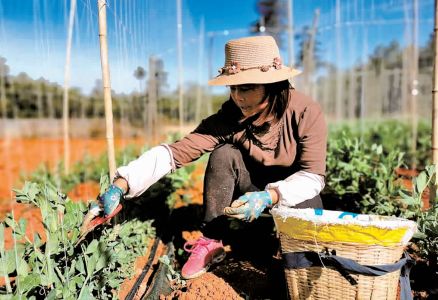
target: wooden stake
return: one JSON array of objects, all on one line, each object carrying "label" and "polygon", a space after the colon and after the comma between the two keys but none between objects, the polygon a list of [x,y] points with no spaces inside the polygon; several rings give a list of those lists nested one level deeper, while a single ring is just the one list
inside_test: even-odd
[{"label": "wooden stake", "polygon": [[[434,50],[433,73],[433,81],[432,100],[433,104],[432,111],[432,160],[437,170],[438,164],[438,98],[437,94],[438,90],[438,69],[437,65],[438,59],[438,0],[435,0],[435,8],[434,31]],[[435,197],[437,192],[436,189],[437,185],[435,183],[435,189],[432,189],[430,196],[430,206],[434,205]]]},{"label": "wooden stake", "polygon": [[107,34],[106,11],[106,0],[98,0],[99,31],[99,32],[101,63],[103,85],[104,99],[105,112],[106,126],[106,133],[109,169],[110,181],[111,183],[114,178],[116,169],[114,143],[113,128],[112,100],[111,95],[110,75],[109,68],[108,57]]},{"label": "wooden stake", "polygon": [[340,63],[342,61],[341,52],[342,51],[341,47],[342,43],[341,38],[342,40],[341,29],[341,0],[336,0],[336,21],[335,25],[336,31],[336,35],[335,39],[336,43],[336,59],[337,63],[336,70],[336,88],[335,111],[335,118],[337,122],[341,121],[343,116],[344,116],[343,111],[343,90],[342,82],[343,78]]},{"label": "wooden stake", "polygon": [[411,168],[416,170],[417,166],[417,161],[416,157],[417,153],[418,126],[418,110],[417,106],[418,94],[418,0],[413,0],[413,11],[412,48],[412,60],[411,79],[410,83],[411,89],[411,114],[412,136],[411,148],[412,156],[412,163]]},{"label": "wooden stake", "polygon": [[294,6],[293,5],[293,0],[288,0],[287,3],[287,13],[288,27],[287,31],[288,41],[288,63],[290,67],[294,67],[295,63],[294,54],[294,40],[293,11]]},{"label": "wooden stake", "polygon": [[184,115],[184,103],[183,94],[184,96],[183,87],[183,70],[182,37],[182,0],[176,0],[177,12],[177,42],[178,74],[178,84],[179,106],[179,121],[180,131],[182,132],[184,121],[185,116]]},{"label": "wooden stake", "polygon": [[64,155],[64,173],[67,174],[69,173],[70,161],[70,151],[69,128],[69,95],[70,73],[71,47],[74,21],[76,8],[76,0],[71,0],[70,4],[70,8],[69,21],[67,42],[66,51],[66,59],[64,77],[63,103],[63,133]]},{"label": "wooden stake", "polygon": [[304,71],[303,75],[304,79],[304,85],[307,95],[311,95],[312,97],[316,96],[311,94],[313,82],[311,78],[315,71],[314,52],[315,38],[317,30],[319,19],[320,12],[318,8],[314,12],[314,17],[311,30],[310,31],[309,42],[308,40],[307,46],[304,50],[303,61]]},{"label": "wooden stake", "polygon": [[202,76],[204,57],[204,37],[205,33],[204,26],[204,16],[202,16],[201,19],[199,37],[198,70],[198,81],[196,97],[195,122],[198,123],[201,121],[201,111],[203,98],[202,89],[202,81],[203,77]]}]

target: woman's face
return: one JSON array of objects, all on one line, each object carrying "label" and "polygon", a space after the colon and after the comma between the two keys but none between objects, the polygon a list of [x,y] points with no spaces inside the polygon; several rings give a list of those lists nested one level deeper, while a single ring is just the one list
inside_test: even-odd
[{"label": "woman's face", "polygon": [[265,95],[265,89],[264,85],[260,84],[244,84],[242,85],[234,85],[230,86],[231,98],[240,109],[242,113],[245,118],[252,116],[264,110],[268,104],[267,99]]}]

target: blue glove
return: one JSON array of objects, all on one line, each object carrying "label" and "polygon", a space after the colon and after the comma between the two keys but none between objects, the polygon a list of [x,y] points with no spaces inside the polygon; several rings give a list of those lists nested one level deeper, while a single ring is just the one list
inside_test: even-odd
[{"label": "blue glove", "polygon": [[226,207],[223,212],[227,215],[243,219],[250,222],[258,218],[260,215],[267,207],[272,205],[272,199],[268,191],[261,191],[257,192],[249,192],[244,195],[240,197],[231,204],[231,207]]},{"label": "blue glove", "polygon": [[[124,192],[121,188],[113,184],[109,186],[109,187],[102,195],[98,196],[99,206],[101,210],[103,206],[104,215],[107,216],[112,214],[119,204],[121,199],[123,198]],[[93,209],[93,203],[90,208],[90,210]]]}]

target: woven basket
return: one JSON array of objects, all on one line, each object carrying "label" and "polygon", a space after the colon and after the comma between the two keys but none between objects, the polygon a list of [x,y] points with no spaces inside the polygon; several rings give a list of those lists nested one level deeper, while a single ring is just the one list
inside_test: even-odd
[{"label": "woven basket", "polygon": [[[329,300],[342,299],[396,299],[400,271],[393,272],[386,275],[376,277],[360,275],[350,275],[359,283],[356,285],[352,285],[336,270],[330,268],[314,267],[299,269],[285,269],[285,273],[288,286],[289,294],[292,299],[325,299]],[[394,246],[390,247],[330,242],[326,243],[323,242],[316,244],[312,242],[293,239],[284,234],[280,234],[281,248],[283,253],[306,251],[322,252],[326,247],[330,250],[335,249],[337,255],[354,260],[361,264],[368,265],[391,264],[399,260],[403,252],[403,246]]]},{"label": "woven basket", "polygon": [[[285,269],[285,272],[290,299],[320,299],[335,300],[340,299],[344,300],[355,299],[396,299],[400,270],[381,276],[350,275],[356,280],[357,285],[353,285],[335,269],[322,267],[309,267],[300,269]],[[306,230],[297,223],[297,218],[286,218],[274,211],[273,215],[279,232],[282,253],[309,251],[320,252],[336,250],[336,255],[354,260],[363,265],[375,265],[392,264],[400,260],[403,253],[405,241],[388,245],[382,245],[366,243],[362,244],[357,242],[334,241],[329,238],[325,241],[326,236],[322,231],[330,231],[330,224],[314,224],[315,235],[312,239],[302,238],[307,236],[302,234]],[[415,225],[407,219],[409,230]],[[339,227],[343,224],[338,224],[334,235],[339,234]],[[352,225],[346,222],[345,226]]]}]

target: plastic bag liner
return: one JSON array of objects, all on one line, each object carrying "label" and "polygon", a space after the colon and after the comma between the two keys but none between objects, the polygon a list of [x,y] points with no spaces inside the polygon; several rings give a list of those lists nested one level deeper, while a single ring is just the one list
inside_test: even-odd
[{"label": "plastic bag liner", "polygon": [[369,245],[378,245],[387,246],[406,245],[417,230],[417,223],[406,219],[394,217],[374,215],[358,214],[346,212],[317,209],[301,209],[283,208],[274,208],[271,210],[276,226],[278,232],[285,234],[291,238],[299,240],[321,242],[336,242],[355,243]]}]

